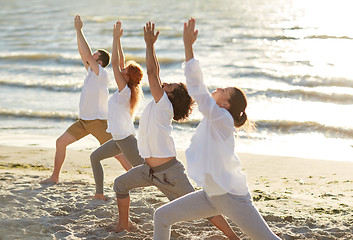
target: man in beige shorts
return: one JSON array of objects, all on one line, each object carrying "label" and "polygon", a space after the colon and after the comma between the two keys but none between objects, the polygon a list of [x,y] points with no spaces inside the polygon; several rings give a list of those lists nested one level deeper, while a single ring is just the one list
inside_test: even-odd
[{"label": "man in beige shorts", "polygon": [[[76,30],[78,49],[83,63],[87,71],[87,75],[84,81],[81,93],[79,107],[79,120],[70,126],[56,141],[56,150],[54,162],[54,169],[51,177],[40,182],[41,183],[58,183],[60,171],[65,159],[66,153],[66,147],[72,143],[90,134],[91,134],[99,141],[101,145],[112,138],[111,134],[106,132],[107,126],[108,98],[109,97],[108,86],[109,80],[105,68],[109,64],[110,58],[109,53],[101,48],[92,54],[92,52],[85,38],[82,30],[83,24],[81,18],[78,14],[75,18],[74,25]],[[126,160],[123,155],[119,155],[117,158],[126,170]]]}]

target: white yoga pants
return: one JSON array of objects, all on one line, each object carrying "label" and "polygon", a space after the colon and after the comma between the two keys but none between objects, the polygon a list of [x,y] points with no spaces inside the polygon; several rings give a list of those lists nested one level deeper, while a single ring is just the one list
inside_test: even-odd
[{"label": "white yoga pants", "polygon": [[249,237],[253,240],[266,240],[279,239],[269,228],[267,224],[252,203],[250,194],[243,196],[238,196],[227,193],[227,194],[209,197],[202,189],[188,194],[169,203],[157,209],[154,216],[154,240],[163,240],[170,239],[170,233],[171,225],[181,221],[188,221],[205,218],[221,214],[225,215],[229,218]]}]

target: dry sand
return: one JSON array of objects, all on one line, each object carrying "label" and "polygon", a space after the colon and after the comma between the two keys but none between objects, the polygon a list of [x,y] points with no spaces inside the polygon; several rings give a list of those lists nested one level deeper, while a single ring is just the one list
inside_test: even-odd
[{"label": "dry sand", "polygon": [[[131,217],[136,229],[132,232],[112,233],[118,216],[114,193],[112,189],[113,180],[124,171],[114,158],[103,161],[105,173],[105,193],[108,197],[107,201],[90,200],[95,188],[89,160],[90,151],[68,150],[67,157],[62,172],[59,185],[40,185],[39,181],[49,176],[52,170],[54,150],[36,147],[18,147],[0,146],[0,239],[152,239],[153,229],[153,213],[155,209],[168,201],[155,187],[137,189],[131,192]],[[248,177],[248,183],[256,206],[274,232],[280,235],[282,239],[353,239],[353,162],[344,162],[245,154],[239,154],[244,170]],[[173,226],[171,239],[227,239],[205,219],[191,222],[182,222]],[[235,225],[230,224],[242,239],[248,239]],[[185,162],[184,152],[179,151],[179,159]]]}]

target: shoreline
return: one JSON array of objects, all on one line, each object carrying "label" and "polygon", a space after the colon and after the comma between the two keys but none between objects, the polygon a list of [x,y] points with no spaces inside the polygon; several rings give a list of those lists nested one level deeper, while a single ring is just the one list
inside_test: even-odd
[{"label": "shoreline", "polygon": [[[61,135],[59,134],[55,135],[29,134],[20,134],[0,133],[0,145],[12,147],[33,147],[50,149],[55,148],[55,143],[56,139]],[[245,150],[241,151],[237,148],[236,151],[238,155],[249,155],[270,157],[281,158],[292,158],[305,159],[325,161],[344,162],[353,163],[353,158],[351,159],[347,156],[337,155],[331,154],[331,156],[326,156],[326,158],[320,155],[310,156],[302,156],[304,153],[296,155],[291,155],[290,153],[280,152],[273,153],[274,150],[261,151],[257,149],[258,143],[256,146],[254,143],[254,151],[247,147]],[[98,142],[93,136],[89,135],[84,138],[68,146],[68,150],[81,150],[92,151],[99,147]],[[177,152],[182,152],[186,150],[186,148],[177,148]],[[241,156],[239,160],[242,160]],[[353,148],[353,144],[351,147]]]},{"label": "shoreline", "polygon": [[[131,194],[131,220],[137,228],[132,232],[112,233],[118,214],[112,187],[115,178],[125,172],[114,158],[103,160],[105,180],[104,190],[108,198],[106,202],[88,199],[94,194],[94,181],[89,159],[90,151],[82,150],[68,149],[67,158],[63,167],[59,184],[51,185],[41,185],[37,182],[51,175],[55,149],[36,147],[20,147],[0,145],[0,197],[0,205],[4,206],[0,216],[0,223],[5,227],[0,230],[0,235],[5,239],[29,237],[41,239],[66,238],[145,239],[151,239],[153,232],[153,211],[168,200],[154,187],[135,189]],[[273,231],[280,235],[282,239],[353,239],[353,181],[351,176],[352,162],[346,162],[238,153],[247,177],[249,188],[256,206]],[[189,222],[182,222],[172,226],[172,239],[225,239],[221,232],[204,220]],[[247,239],[235,225],[231,223],[232,227],[242,239]],[[178,159],[185,163],[184,151],[178,151]]]}]

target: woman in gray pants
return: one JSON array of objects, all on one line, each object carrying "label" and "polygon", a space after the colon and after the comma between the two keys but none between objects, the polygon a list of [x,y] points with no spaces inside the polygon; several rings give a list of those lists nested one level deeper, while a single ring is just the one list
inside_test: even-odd
[{"label": "woman in gray pants", "polygon": [[[118,232],[131,230],[131,223],[129,219],[130,191],[138,187],[155,186],[164,193],[169,200],[173,200],[195,190],[187,178],[184,167],[181,162],[176,159],[176,151],[174,142],[171,135],[172,127],[172,120],[181,121],[185,119],[189,116],[193,102],[187,91],[185,84],[181,83],[162,83],[159,76],[159,64],[155,53],[154,44],[157,39],[159,32],[154,32],[155,25],[148,22],[144,29],[144,37],[146,45],[146,65],[150,89],[153,97],[151,101],[146,107],[141,115],[138,133],[138,145],[140,154],[145,160],[144,164],[135,167],[117,178],[114,183],[114,191],[116,192],[119,215],[115,231]],[[232,240],[238,239],[234,232],[222,216],[215,216],[210,218],[210,221]]]},{"label": "woman in gray pants", "polygon": [[252,239],[265,240],[279,239],[271,230],[252,203],[246,181],[246,176],[241,170],[240,162],[234,150],[234,140],[235,127],[240,127],[248,120],[245,111],[247,103],[245,95],[240,89],[232,87],[217,89],[211,96],[203,82],[202,73],[198,61],[193,58],[193,44],[196,40],[198,32],[195,28],[195,19],[190,19],[188,23],[184,23],[184,41],[186,62],[184,72],[189,93],[197,102],[199,110],[204,116],[191,140],[191,144],[186,153],[188,164],[188,174],[203,190],[190,193],[167,204],[156,210],[154,218],[154,240],[165,240],[170,238],[170,229],[172,224],[181,221],[188,221],[221,214],[227,216],[245,233]]},{"label": "woman in gray pants", "polygon": [[114,138],[102,145],[92,153],[90,157],[96,185],[96,193],[93,199],[97,199],[106,200],[103,194],[103,187],[104,175],[102,166],[100,161],[107,158],[115,156],[119,154],[119,160],[124,168],[128,170],[135,166],[142,164],[143,160],[139,155],[132,117],[134,111],[139,101],[141,93],[141,88],[140,83],[143,76],[142,68],[136,63],[132,61],[125,63],[124,56],[120,40],[123,34],[120,20],[114,25],[113,36],[112,58],[111,63],[118,89],[110,98],[108,104],[108,125],[107,132],[111,133]]}]

